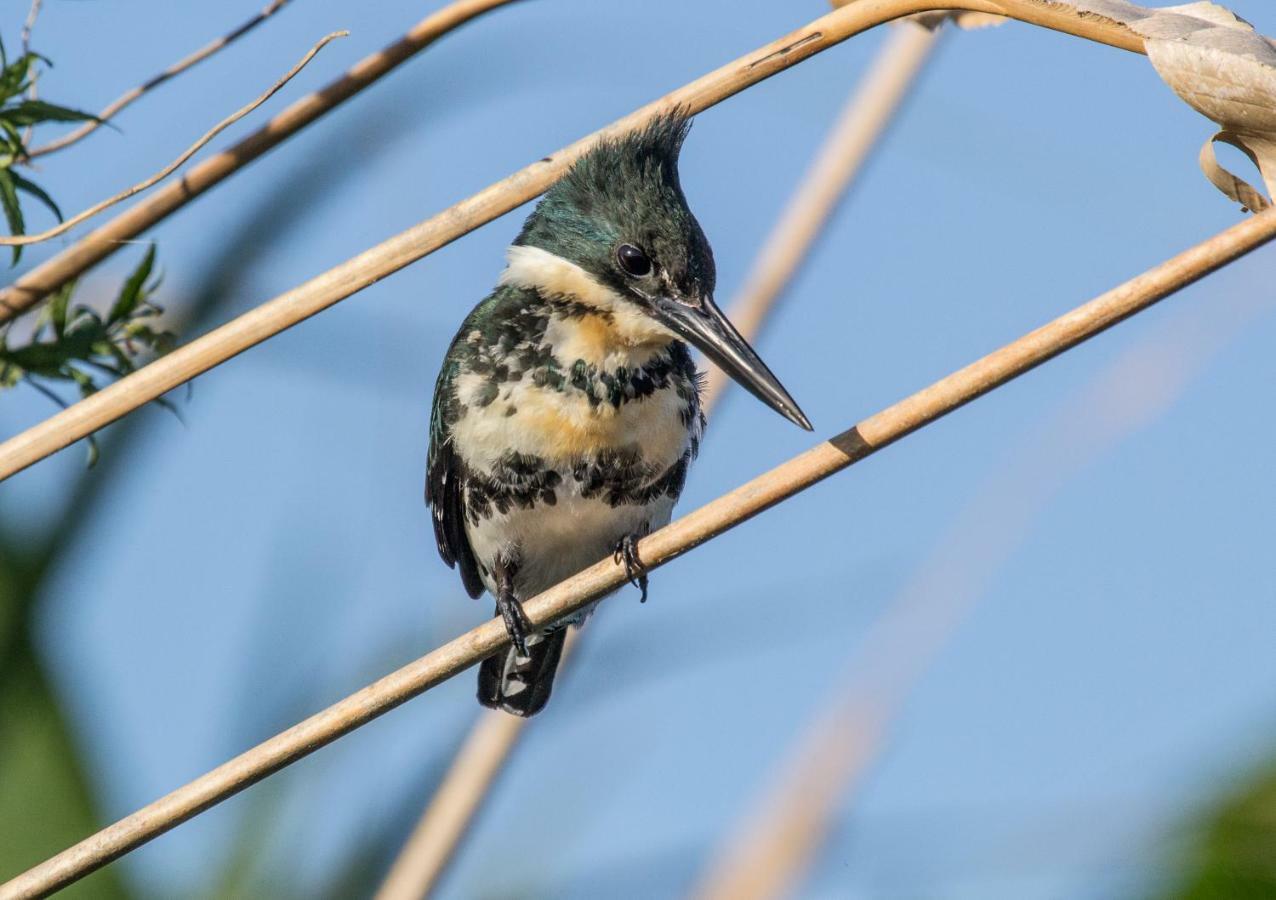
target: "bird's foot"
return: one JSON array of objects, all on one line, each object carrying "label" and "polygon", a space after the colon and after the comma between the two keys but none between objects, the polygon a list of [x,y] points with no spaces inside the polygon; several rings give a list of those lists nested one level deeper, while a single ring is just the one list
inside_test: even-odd
[{"label": "bird's foot", "polygon": [[618,541],[614,554],[614,561],[619,564],[623,562],[627,579],[629,583],[641,591],[640,603],[646,603],[648,596],[648,569],[640,558],[637,546],[639,539],[649,533],[645,530],[640,533],[633,533],[626,535]]},{"label": "bird's foot", "polygon": [[497,608],[502,618],[508,634],[512,643],[522,657],[528,657],[528,635],[533,627],[523,610],[520,602],[510,593],[497,595]]}]

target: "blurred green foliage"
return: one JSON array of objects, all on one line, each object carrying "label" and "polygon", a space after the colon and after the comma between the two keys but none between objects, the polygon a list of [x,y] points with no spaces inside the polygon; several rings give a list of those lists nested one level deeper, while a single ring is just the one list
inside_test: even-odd
[{"label": "blurred green foliage", "polygon": [[[92,502],[95,486],[84,478],[76,487],[61,519],[43,538],[23,533],[20,527],[0,534],[0,786],[0,880],[83,838],[101,823],[80,748],[33,645],[32,625],[42,584],[67,545],[74,542],[79,527],[76,512]],[[108,868],[66,891],[67,897],[110,898],[126,897],[117,872]]]},{"label": "blurred green foliage", "polygon": [[[112,819],[99,808],[95,786],[103,776],[96,772],[41,657],[33,632],[50,576],[77,550],[100,515],[100,503],[115,479],[136,460],[137,444],[145,434],[146,415],[132,414],[104,433],[101,463],[66,486],[60,514],[44,533],[34,533],[14,511],[0,506],[0,882],[86,837]],[[242,299],[253,276],[275,247],[306,221],[305,213],[326,200],[339,185],[375,159],[412,120],[375,107],[368,110],[362,141],[350,142],[346,128],[333,129],[267,190],[248,199],[221,246],[212,246],[172,314],[174,330],[198,332],[221,319]],[[90,375],[129,372],[135,360],[125,341],[134,341],[136,351],[164,352],[173,340],[153,324],[159,309],[153,302],[155,250],[150,248],[104,314],[74,303],[73,286],[42,311],[31,340],[45,345],[37,353],[4,344],[4,360],[22,371],[10,370],[2,383],[26,382],[31,374],[84,390],[76,375],[49,367],[62,364]],[[205,890],[208,897],[302,897],[291,872],[280,868],[267,849],[279,839],[284,792],[305,787],[286,773],[244,795],[235,839]],[[404,792],[381,824],[350,849],[320,899],[370,895],[442,770],[424,765],[419,788]],[[125,877],[127,864],[114,863],[57,895],[112,900],[148,895]],[[261,709],[244,738],[251,742],[288,723],[313,705],[308,698],[293,698],[302,708]],[[106,346],[118,342],[129,355],[127,363]],[[71,344],[51,351],[59,338]]]},{"label": "blurred green foliage", "polygon": [[1276,897],[1276,762],[1273,762],[1247,785],[1207,816],[1197,829],[1196,852],[1181,885],[1167,894],[1169,900],[1269,900]]},{"label": "blurred green foliage", "polygon": [[[152,244],[126,281],[105,316],[85,304],[70,305],[77,283],[67,283],[41,308],[34,331],[22,346],[9,347],[8,328],[0,332],[0,390],[26,382],[65,408],[66,402],[44,382],[68,382],[74,384],[82,398],[97,392],[101,374],[120,378],[136,370],[136,360],[143,349],[159,356],[175,346],[175,335],[155,325],[164,310],[149,300],[159,285],[159,277],[153,277],[156,248]],[[95,464],[99,448],[91,435],[89,464]],[[154,402],[177,414],[176,407],[162,397]]]}]

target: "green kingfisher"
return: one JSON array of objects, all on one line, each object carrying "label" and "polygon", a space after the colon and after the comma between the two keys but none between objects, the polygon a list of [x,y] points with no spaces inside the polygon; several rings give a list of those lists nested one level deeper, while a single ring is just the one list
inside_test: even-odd
[{"label": "green kingfisher", "polygon": [[581,625],[589,611],[538,632],[525,617],[520,603],[613,553],[646,600],[646,573],[636,551],[637,539],[668,523],[703,435],[700,380],[687,345],[691,344],[766,404],[808,431],[812,426],[790,395],[713,302],[716,269],[712,251],[679,185],[678,157],[690,123],[683,114],[659,115],[638,131],[597,144],[541,199],[507,253],[507,265],[494,291],[468,314],[445,356],[432,405],[426,487],[439,553],[475,599],[488,590],[511,638],[511,648],[486,659],[479,668],[479,702],[524,717],[540,711],[549,698],[568,624]]}]

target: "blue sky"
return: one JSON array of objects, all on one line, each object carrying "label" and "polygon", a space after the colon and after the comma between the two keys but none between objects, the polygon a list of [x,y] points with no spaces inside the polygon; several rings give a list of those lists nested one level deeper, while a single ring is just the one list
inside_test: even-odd
[{"label": "blue sky", "polygon": [[[884,751],[851,794],[803,897],[1115,897],[1146,891],[1172,862],[1183,820],[1276,748],[1276,577],[1270,565],[1276,482],[1270,477],[1276,312],[1270,247],[656,573],[646,607],[626,590],[590,622],[585,649],[536,723],[446,882],[444,896],[651,896],[682,890],[881,633],[872,623],[901,598],[955,614],[896,716]],[[525,210],[518,210],[198,380],[183,425],[147,409],[147,435],[46,598],[39,639],[83,736],[106,811],[121,816],[483,619],[435,554],[421,497],[429,397],[441,355],[462,316],[491,286]],[[951,36],[757,346],[826,437],[1239,219],[1195,167],[1211,125],[1178,101],[1141,57],[1018,24]],[[176,308],[207,273],[210,249],[243,227],[245,212],[304,165],[329,167],[303,211],[242,274],[242,312],[669,90],[824,13],[826,6],[738,0],[628,4],[539,0],[515,5],[467,27],[155,230],[166,278],[159,300]],[[468,673],[129,857],[129,874],[157,891],[186,893],[222,863],[239,824],[263,806],[278,814],[260,859],[295,883],[320,885],[362,833],[412,816],[477,710]],[[153,171],[286,69],[324,32],[350,29],[255,120],[386,43],[438,3],[298,0],[243,42],[131,108],[110,131],[46,162],[40,179],[66,209],[78,209]],[[720,300],[727,302],[830,122],[885,35],[873,32],[825,53],[699,116],[683,157],[683,183],[718,256]],[[35,45],[58,63],[43,83],[44,96],[94,109],[260,7],[260,0],[205,4],[48,0]],[[744,395],[731,394],[716,417],[680,508],[693,508],[811,445],[812,439]],[[14,478],[0,493],[9,520],[40,528],[84,458],[76,447]],[[0,410],[9,435],[49,414],[42,398],[14,391]],[[107,296],[141,253],[137,247],[86,277],[85,296]],[[1276,10],[1261,0],[1236,0],[1234,10],[1274,35]]]}]

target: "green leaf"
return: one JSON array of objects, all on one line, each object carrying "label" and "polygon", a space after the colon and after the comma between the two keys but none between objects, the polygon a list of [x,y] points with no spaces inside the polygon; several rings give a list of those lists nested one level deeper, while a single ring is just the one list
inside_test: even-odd
[{"label": "green leaf", "polygon": [[65,335],[67,316],[67,310],[69,302],[76,285],[76,281],[70,281],[57,291],[48,305],[49,318],[57,338],[61,338]]},{"label": "green leaf", "polygon": [[[8,169],[0,169],[0,203],[2,207],[11,232],[15,236],[25,234],[25,225],[16,190],[12,172]],[[22,248],[14,245],[12,264],[16,265],[20,258]]]},{"label": "green leaf", "polygon": [[19,366],[6,360],[0,362],[0,388],[9,388],[14,386],[22,380],[26,374],[24,370]]},{"label": "green leaf", "polygon": [[187,424],[186,420],[181,411],[173,402],[164,397],[157,397],[152,402],[170,413],[183,425]]},{"label": "green leaf", "polygon": [[122,320],[127,319],[145,298],[145,286],[156,261],[156,244],[147,247],[147,252],[124,284],[124,288],[111,306],[111,310],[106,319],[108,323],[122,322]]},{"label": "green leaf", "polygon": [[155,244],[151,244],[139,265],[129,277],[109,313],[107,319],[108,323],[120,322],[131,316],[144,297],[144,286],[153,268],[156,250]]},{"label": "green leaf", "polygon": [[15,172],[9,171],[17,189],[33,196],[44,204],[55,215],[59,222],[63,221],[63,216],[58,206],[46,192],[32,182]]},{"label": "green leaf", "polygon": [[96,312],[91,308],[78,303],[72,310],[69,318],[68,333],[83,334],[97,334],[104,330],[103,322]]},{"label": "green leaf", "polygon": [[68,364],[66,368],[70,378],[77,384],[82,398],[86,398],[97,392],[99,388],[93,378],[85,372]]},{"label": "green leaf", "polygon": [[52,68],[52,62],[38,53],[28,52],[11,64],[4,65],[0,72],[0,100],[6,100],[11,97],[18,96],[25,92],[31,83],[30,78],[34,64],[39,60]]},{"label": "green leaf", "polygon": [[29,126],[49,121],[62,122],[101,121],[96,115],[39,100],[25,100],[15,105],[0,110],[0,116],[16,126]]},{"label": "green leaf", "polygon": [[28,54],[6,67],[0,73],[0,100],[6,100],[11,97],[22,94],[28,85],[27,81],[31,66],[35,59],[34,55]]},{"label": "green leaf", "polygon": [[34,343],[26,346],[14,348],[5,351],[4,356],[6,362],[16,365],[29,372],[49,378],[65,378],[69,377],[62,373],[67,357],[63,348],[47,343]]},{"label": "green leaf", "polygon": [[0,129],[8,139],[6,143],[6,149],[8,153],[16,158],[25,156],[25,149],[23,145],[23,139],[19,130],[5,119],[0,118]]},{"label": "green leaf", "polygon": [[176,345],[176,335],[168,331],[157,331],[149,326],[138,322],[132,322],[125,328],[124,333],[127,338],[138,341],[153,351],[161,355],[170,352]]}]

